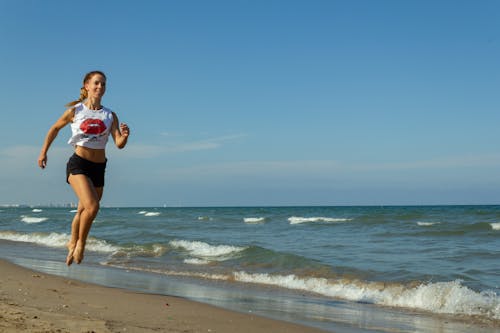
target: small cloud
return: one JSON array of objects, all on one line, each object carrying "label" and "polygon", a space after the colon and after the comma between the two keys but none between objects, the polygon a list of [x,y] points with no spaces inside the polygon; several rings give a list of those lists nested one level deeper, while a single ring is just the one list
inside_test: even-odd
[{"label": "small cloud", "polygon": [[3,148],[5,149],[0,150],[0,155],[1,155],[7,158],[19,158],[25,156],[32,156],[39,153],[40,151],[40,147],[31,146],[25,145],[20,145],[16,146],[12,146]]},{"label": "small cloud", "polygon": [[205,150],[216,149],[222,146],[224,142],[232,141],[246,136],[239,133],[239,135],[232,135],[213,138],[190,142],[175,144],[166,147],[167,152],[184,152],[200,150]]},{"label": "small cloud", "polygon": [[[22,164],[29,161],[34,161],[36,162],[40,153],[41,146],[18,145],[14,146],[6,147],[0,150],[0,156],[2,156],[2,162],[4,163],[8,162],[16,164]],[[58,156],[58,158],[65,155],[71,154],[71,150],[67,148],[57,147],[52,147],[47,154],[49,158]]]},{"label": "small cloud", "polygon": [[[174,142],[161,145],[129,144],[126,149],[129,156],[132,156],[138,158],[152,158],[161,155],[171,153],[180,153],[198,151],[217,149],[221,147],[223,144],[246,136],[242,134],[231,135],[194,141],[182,142]],[[167,132],[163,132],[165,136],[178,136],[175,134],[168,134]]]},{"label": "small cloud", "polygon": [[[246,161],[197,165],[166,170],[162,170],[163,179],[173,180],[190,178],[200,180],[229,178],[233,180],[240,179],[288,179],[293,182],[303,180],[326,182],[331,181],[361,180],[365,181],[385,179],[401,179],[409,174],[405,171],[414,172],[430,172],[429,176],[433,174],[439,176],[448,173],[448,170],[465,169],[482,170],[483,168],[500,167],[500,154],[448,157],[439,159],[392,163],[351,163],[333,160],[312,160],[264,161]],[[469,171],[461,170],[461,171],[450,173],[458,177]]]},{"label": "small cloud", "polygon": [[500,166],[500,154],[483,154],[481,155],[448,156],[439,158],[424,160],[388,163],[368,164],[352,165],[352,170],[363,171],[385,171],[431,169],[467,168],[497,167]]},{"label": "small cloud", "polygon": [[181,136],[183,135],[174,132],[164,131],[160,133],[160,136],[167,137],[176,137]]},{"label": "small cloud", "polygon": [[169,145],[164,147],[164,153],[174,153],[194,151],[207,150],[219,148],[221,144],[215,141],[207,140],[206,141],[192,142],[175,144]]},{"label": "small cloud", "polygon": [[308,161],[303,161],[295,160],[293,161],[249,161],[202,165],[198,165],[176,169],[164,170],[163,176],[167,179],[195,178],[206,179],[214,179],[218,177],[238,179],[248,179],[248,177],[269,177],[274,179],[283,178],[292,178],[306,175],[308,178],[319,174],[333,176],[337,175],[346,169],[342,165],[335,161],[316,161],[312,160]]}]

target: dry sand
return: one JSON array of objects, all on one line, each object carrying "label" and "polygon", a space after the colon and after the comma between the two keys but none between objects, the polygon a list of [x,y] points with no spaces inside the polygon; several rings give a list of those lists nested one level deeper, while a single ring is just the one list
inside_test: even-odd
[{"label": "dry sand", "polygon": [[177,297],[139,293],[120,289],[103,287],[65,278],[32,271],[2,260],[0,261],[0,332],[97,332],[181,332],[226,333],[265,332],[302,333],[325,332],[316,329],[242,313],[234,312]]}]

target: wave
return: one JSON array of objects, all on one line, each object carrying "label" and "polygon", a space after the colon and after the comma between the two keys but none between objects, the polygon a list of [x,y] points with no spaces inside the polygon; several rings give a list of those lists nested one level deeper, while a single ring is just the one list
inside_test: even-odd
[{"label": "wave", "polygon": [[339,218],[319,217],[299,217],[293,216],[287,219],[292,224],[298,224],[316,222],[337,223],[343,222],[347,222],[352,220],[352,218]]},{"label": "wave", "polygon": [[[421,236],[446,237],[462,236],[474,233],[478,233],[491,232],[491,230],[500,230],[500,222],[493,223],[485,222],[476,222],[478,223],[455,225],[450,227],[428,228],[424,231],[422,231],[415,235]],[[420,226],[431,226],[431,224],[425,224],[428,223],[433,223],[431,222],[416,222]],[[432,225],[440,224],[437,222]]]},{"label": "wave", "polygon": [[[246,247],[241,247],[226,245],[211,245],[203,242],[195,241],[177,240],[171,241],[168,245],[156,244],[136,244],[124,246],[113,245],[104,240],[91,237],[87,240],[86,249],[91,251],[111,254],[111,257],[117,259],[121,258],[144,257],[161,257],[172,248],[177,249],[181,249],[187,252],[189,257],[184,260],[185,263],[198,265],[207,264],[214,261],[224,261],[238,257],[241,252],[247,249]],[[70,238],[70,235],[63,233],[23,233],[12,231],[0,231],[0,239],[19,242],[31,243],[44,246],[56,248],[66,248],[66,245]]]},{"label": "wave", "polygon": [[188,258],[183,261],[184,263],[194,265],[206,265],[210,263],[210,262],[211,261],[202,259],[194,258]]},{"label": "wave", "polygon": [[422,222],[420,221],[416,223],[418,224],[416,225],[421,226],[432,226],[437,224],[441,224],[438,222]]},{"label": "wave", "polygon": [[149,257],[160,257],[173,249],[180,250],[182,256],[183,251],[187,253],[186,257],[183,261],[184,263],[196,265],[204,265],[214,261],[224,261],[238,257],[240,252],[244,251],[247,248],[225,245],[211,245],[203,242],[182,240],[174,240],[166,244],[136,244],[119,247],[115,247],[115,250],[110,258],[120,261],[120,258]]},{"label": "wave", "polygon": [[500,230],[500,223],[490,223],[492,229],[495,230]]},{"label": "wave", "polygon": [[41,209],[36,209],[36,208],[31,211],[33,212],[43,212],[43,210]]},{"label": "wave", "polygon": [[[151,268],[151,267],[146,268],[140,267],[136,267],[108,262],[101,262],[101,264],[107,266],[122,269],[136,271],[174,276],[179,276],[200,278],[214,280],[221,280],[230,281],[232,280],[231,275],[221,274],[216,274],[200,272],[186,271],[168,271],[160,269]],[[188,259],[184,261],[189,261]]]},{"label": "wave", "polygon": [[254,224],[263,223],[267,221],[268,220],[264,217],[248,217],[243,219],[245,223]]},{"label": "wave", "polygon": [[[301,277],[294,275],[277,275],[262,273],[251,273],[240,271],[227,274],[219,274],[204,272],[163,270],[159,269],[124,266],[109,263],[105,265],[119,268],[175,276],[181,276],[255,284],[271,286],[312,293],[328,297],[350,301],[406,309],[418,310],[438,314],[479,317],[489,320],[500,320],[500,298],[494,291],[477,292],[463,286],[459,280],[445,282],[423,283],[416,285],[405,285],[396,283],[376,282],[370,282],[353,279],[331,279],[312,277]],[[202,261],[192,260],[191,264],[200,264]]]},{"label": "wave", "polygon": [[466,232],[488,231],[490,231],[493,227],[493,225],[491,225],[496,223],[481,222],[477,222],[472,224],[466,225],[461,228],[462,229]]},{"label": "wave", "polygon": [[[67,243],[70,238],[70,235],[62,233],[32,233],[26,234],[10,231],[2,231],[0,234],[0,239],[18,242],[32,243],[45,246],[57,248],[66,248]],[[96,238],[91,237],[87,240],[86,249],[91,251],[107,253],[112,253],[117,251],[121,248],[112,245],[103,240],[96,239]]]},{"label": "wave", "polygon": [[211,221],[212,219],[211,217],[207,216],[198,216],[198,218],[197,219],[201,221]]},{"label": "wave", "polygon": [[25,223],[31,224],[36,223],[40,223],[45,221],[49,219],[45,217],[37,217],[23,216],[25,215],[21,216],[21,221]]},{"label": "wave", "polygon": [[462,285],[460,280],[447,282],[423,283],[417,286],[407,286],[399,284],[391,284],[380,282],[366,282],[355,280],[330,280],[322,278],[303,278],[292,275],[287,275],[251,274],[244,272],[238,272],[233,274],[236,281],[271,285],[292,289],[311,292],[326,296],[360,302],[393,307],[409,308],[443,314],[478,316],[496,320],[500,319],[500,298],[495,292],[489,291],[478,293]]},{"label": "wave", "polygon": [[197,241],[175,240],[169,242],[169,245],[174,248],[183,249],[187,251],[189,255],[198,259],[212,261],[224,261],[235,258],[238,254],[246,249],[246,247],[239,247],[227,245],[211,245],[203,242]]},{"label": "wave", "polygon": [[141,211],[137,213],[148,217],[156,216],[158,216],[162,213],[158,212],[151,212],[145,211]]},{"label": "wave", "polygon": [[147,213],[143,215],[147,217],[155,216],[158,216],[162,213],[158,212],[147,212]]},{"label": "wave", "polygon": [[146,244],[142,245],[134,245],[130,246],[116,247],[116,251],[113,252],[111,257],[114,259],[125,258],[129,259],[133,257],[160,257],[164,255],[168,251],[167,247],[160,244]]}]

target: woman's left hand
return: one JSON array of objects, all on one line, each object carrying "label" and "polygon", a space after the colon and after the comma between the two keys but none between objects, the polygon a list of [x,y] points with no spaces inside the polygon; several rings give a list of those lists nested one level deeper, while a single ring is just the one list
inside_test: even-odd
[{"label": "woman's left hand", "polygon": [[122,136],[127,137],[129,136],[130,130],[127,124],[123,123],[121,123],[120,126],[120,131]]}]

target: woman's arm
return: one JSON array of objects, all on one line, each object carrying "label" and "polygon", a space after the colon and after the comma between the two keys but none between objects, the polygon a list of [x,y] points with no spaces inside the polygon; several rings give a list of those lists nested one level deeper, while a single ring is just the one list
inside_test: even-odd
[{"label": "woman's arm", "polygon": [[116,146],[120,149],[124,148],[126,146],[128,139],[129,133],[130,131],[128,126],[124,123],[120,124],[117,116],[113,111],[113,122],[111,130],[111,134],[115,143]]},{"label": "woman's arm", "polygon": [[74,107],[65,111],[61,117],[52,125],[47,134],[38,159],[38,164],[42,169],[46,167],[47,161],[47,153],[52,143],[57,136],[60,129],[61,129],[71,122],[74,116]]}]

